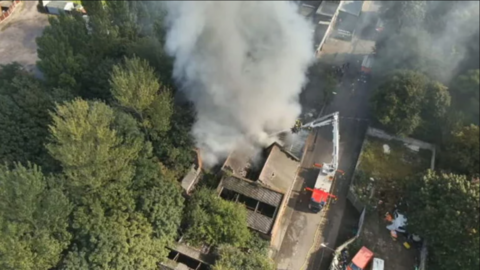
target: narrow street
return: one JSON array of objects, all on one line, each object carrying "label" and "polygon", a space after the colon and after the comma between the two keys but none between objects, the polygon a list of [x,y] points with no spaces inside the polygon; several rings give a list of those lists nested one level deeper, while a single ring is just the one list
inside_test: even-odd
[{"label": "narrow street", "polygon": [[[339,168],[345,172],[344,177],[337,177],[332,191],[338,198],[337,202],[329,207],[328,211],[323,211],[317,214],[311,213],[308,208],[310,193],[304,190],[305,187],[313,187],[319,169],[312,168],[314,163],[330,162],[332,149],[332,131],[330,126],[322,127],[309,137],[307,149],[302,164],[303,169],[299,174],[289,207],[294,209],[282,246],[276,257],[277,269],[282,270],[298,270],[313,269],[327,270],[332,258],[332,251],[328,249],[319,247],[323,243],[333,249],[344,241],[347,233],[352,230],[352,223],[358,222],[359,214],[349,206],[346,197],[351,179],[360,151],[361,146],[368,124],[369,97],[372,91],[368,83],[357,82],[357,78],[363,56],[370,53],[374,42],[374,36],[365,35],[376,15],[376,5],[369,1],[365,1],[364,8],[356,34],[352,41],[345,41],[329,38],[325,44],[320,57],[320,62],[339,66],[350,61],[349,73],[347,72],[337,90],[337,94],[331,104],[324,109],[323,115],[329,114],[336,111],[340,112],[340,145]],[[355,88],[351,83],[355,81]]]}]

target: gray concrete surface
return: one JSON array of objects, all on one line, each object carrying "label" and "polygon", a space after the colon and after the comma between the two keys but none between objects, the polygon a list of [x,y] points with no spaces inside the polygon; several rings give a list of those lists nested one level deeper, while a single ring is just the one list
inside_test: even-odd
[{"label": "gray concrete surface", "polygon": [[[352,211],[346,198],[350,182],[368,124],[368,105],[371,92],[370,85],[357,82],[356,77],[360,68],[361,59],[366,54],[371,52],[371,48],[374,44],[374,36],[365,34],[365,30],[374,20],[376,5],[372,5],[371,1],[366,1],[357,34],[350,43],[329,38],[325,44],[320,57],[320,61],[327,64],[341,65],[347,61],[350,62],[350,73],[346,74],[333,101],[324,111],[325,115],[336,111],[340,112],[340,154],[339,169],[345,171],[345,175],[336,179],[333,190],[339,198],[337,202],[329,207],[329,210],[316,214],[311,213],[308,208],[310,193],[304,191],[304,187],[313,187],[318,170],[311,167],[315,163],[330,162],[332,145],[331,141],[332,133],[331,128],[325,127],[317,130],[315,135],[310,136],[306,153],[302,163],[303,170],[301,171],[293,192],[289,207],[292,208],[291,221],[289,225],[281,248],[275,259],[279,270],[327,269],[332,257],[331,251],[320,247],[320,243],[326,243],[330,248],[335,248],[339,241],[344,241],[352,225],[351,219],[359,218],[353,212],[345,215],[345,211]],[[319,86],[312,83],[304,91],[317,92]],[[311,77],[311,82],[322,83]]]},{"label": "gray concrete surface", "polygon": [[0,64],[7,64],[15,61],[20,63],[26,70],[34,72],[37,76],[41,76],[36,68],[37,54],[37,47],[35,39],[42,34],[44,28],[48,23],[48,16],[38,12],[36,6],[38,1],[22,1],[13,14],[7,19],[0,24]]}]

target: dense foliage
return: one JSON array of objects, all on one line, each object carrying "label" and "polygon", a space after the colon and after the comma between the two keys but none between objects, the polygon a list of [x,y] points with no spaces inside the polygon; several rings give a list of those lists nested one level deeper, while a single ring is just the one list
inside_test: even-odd
[{"label": "dense foliage", "polygon": [[[157,70],[141,55],[150,56],[143,49],[162,52],[162,47],[145,47],[145,42],[137,16],[127,1],[107,1],[104,8],[100,2],[88,1],[83,4],[89,13],[88,23],[80,14],[64,15],[49,18],[50,24],[37,40],[39,59],[38,65],[45,77],[45,82],[36,79],[22,70],[16,63],[0,67],[0,140],[0,161],[8,163],[0,168],[0,191],[2,198],[0,205],[0,231],[3,240],[0,247],[0,269],[48,269],[54,267],[62,269],[155,269],[168,253],[166,247],[175,240],[183,217],[184,200],[177,180],[190,165],[193,157],[193,142],[189,134],[190,118],[172,117],[175,111],[190,113],[189,107],[173,104],[173,91],[157,79],[170,76],[171,61],[166,58],[162,69]],[[161,140],[164,151],[177,148],[178,156],[166,159],[164,155],[156,155],[154,150]],[[167,135],[184,139],[182,145],[169,140],[162,141]],[[161,67],[162,61],[154,58],[154,67]],[[151,30],[150,40],[158,40]],[[42,171],[35,165],[30,162],[42,165]],[[138,53],[140,57],[134,57],[132,52]],[[50,177],[43,174],[56,173]]]},{"label": "dense foliage", "polygon": [[[173,101],[176,90],[171,78],[173,65],[163,48],[165,33],[163,21],[164,12],[158,2],[104,1],[81,1],[88,13],[88,19],[77,13],[49,17],[50,24],[37,39],[39,60],[37,64],[46,80],[40,80],[25,72],[17,62],[0,67],[0,188],[0,268],[8,270],[61,269],[158,269],[158,263],[167,259],[168,251],[167,246],[173,246],[186,223],[184,234],[190,244],[228,245],[235,249],[236,254],[246,257],[247,248],[261,251],[249,265],[257,269],[266,263],[268,243],[252,236],[247,226],[246,209],[241,205],[221,199],[213,190],[205,189],[199,190],[185,208],[185,201],[179,182],[194,161],[195,150],[190,131],[194,116],[191,105]],[[241,263],[228,269],[244,269]]]},{"label": "dense foliage", "polygon": [[244,246],[250,240],[251,236],[249,229],[247,227],[247,213],[244,207],[233,202],[224,200],[211,190],[203,188],[195,192],[192,199],[188,205],[186,219],[187,217],[188,227],[184,236],[190,241],[195,244],[205,243],[213,246],[217,246],[223,244],[227,244],[239,247]]},{"label": "dense foliage", "polygon": [[242,251],[238,248],[231,246],[221,246],[219,249],[219,253],[220,259],[218,260],[213,268],[215,270],[234,270],[238,269],[251,270],[255,270],[259,269],[266,270],[272,270],[277,269],[272,261],[263,255],[255,252],[246,253]]},{"label": "dense foliage", "polygon": [[441,156],[441,163],[442,167],[451,171],[473,177],[478,177],[480,174],[480,141],[479,126],[474,125],[470,125],[454,131],[446,143]]},{"label": "dense foliage", "polygon": [[379,85],[372,99],[373,107],[373,112],[379,122],[392,132],[399,135],[407,136],[413,133],[420,127],[435,127],[441,120],[446,113],[450,103],[450,96],[445,86],[438,82],[432,82],[423,74],[409,70],[399,70],[387,75]]},{"label": "dense foliage", "polygon": [[408,214],[410,231],[421,235],[428,241],[429,255],[429,269],[475,269],[479,267],[478,253],[480,237],[478,233],[479,188],[475,181],[479,175],[479,63],[479,3],[475,1],[461,3],[453,1],[402,1],[396,2],[386,1],[381,4],[380,16],[385,22],[385,28],[376,43],[375,50],[375,60],[373,71],[378,88],[372,100],[373,114],[383,128],[400,135],[407,135],[437,144],[437,171],[403,181],[404,187],[401,192],[407,194],[410,207]]},{"label": "dense foliage", "polygon": [[0,167],[0,269],[48,269],[55,266],[60,260],[62,253],[69,245],[71,236],[68,230],[68,219],[72,206],[55,177],[44,175],[37,166],[29,164],[25,166],[16,163],[12,169],[2,165]]},{"label": "dense foliage", "polygon": [[478,224],[480,207],[479,184],[472,184],[463,176],[452,174],[439,174],[431,171],[426,174],[415,179],[409,187],[408,199],[411,206],[408,214],[409,221],[408,226],[410,231],[420,234],[429,241],[430,264],[433,269],[478,269],[480,265],[480,259],[478,255],[480,236],[479,238]]}]

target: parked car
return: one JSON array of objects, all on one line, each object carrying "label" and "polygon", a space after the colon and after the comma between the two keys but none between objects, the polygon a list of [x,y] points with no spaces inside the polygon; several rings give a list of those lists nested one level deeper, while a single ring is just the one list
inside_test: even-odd
[{"label": "parked car", "polygon": [[382,19],[380,18],[378,18],[375,28],[375,31],[379,33],[383,31],[384,29],[384,23]]}]

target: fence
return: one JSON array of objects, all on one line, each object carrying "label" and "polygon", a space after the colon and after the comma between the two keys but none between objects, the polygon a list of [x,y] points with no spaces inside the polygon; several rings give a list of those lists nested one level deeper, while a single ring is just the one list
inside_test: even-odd
[{"label": "fence", "polygon": [[395,140],[403,142],[405,144],[409,145],[413,145],[423,149],[426,149],[432,151],[431,165],[431,169],[433,170],[435,166],[436,148],[433,144],[427,143],[416,139],[410,138],[402,138],[397,136],[393,136],[381,130],[369,127],[367,131],[367,134],[371,136],[388,140]]},{"label": "fence", "polygon": [[347,195],[347,198],[357,210],[358,212],[362,212],[362,211],[365,207],[365,205],[358,197],[355,193],[353,189],[353,185],[352,184],[349,188]]},{"label": "fence", "polygon": [[363,228],[363,224],[365,219],[366,211],[365,207],[362,211],[359,221],[358,226],[358,230],[356,235],[341,245],[335,250],[334,257],[331,264],[329,269],[332,270],[339,270],[343,268],[340,265],[340,258],[342,250],[347,247],[357,239],[360,235]]},{"label": "fence", "polygon": [[21,1],[20,0],[16,0],[12,2],[12,4],[7,11],[3,12],[2,13],[0,16],[0,22],[1,22],[10,16],[14,11],[17,6]]}]

